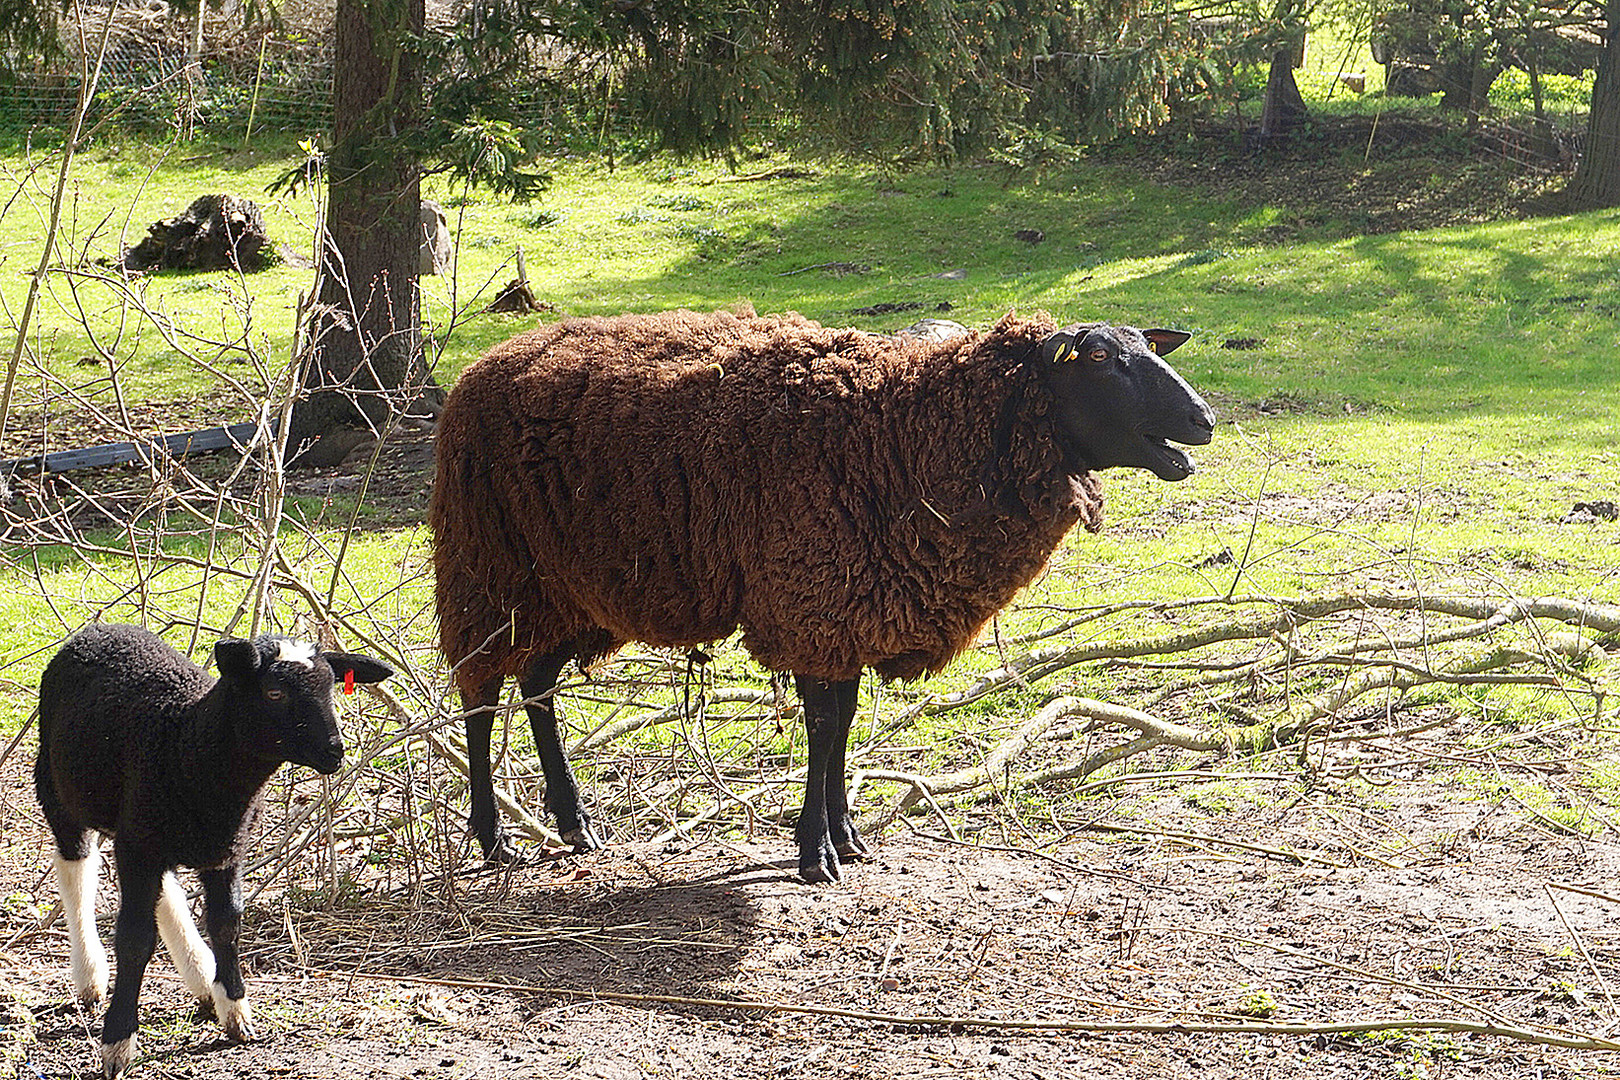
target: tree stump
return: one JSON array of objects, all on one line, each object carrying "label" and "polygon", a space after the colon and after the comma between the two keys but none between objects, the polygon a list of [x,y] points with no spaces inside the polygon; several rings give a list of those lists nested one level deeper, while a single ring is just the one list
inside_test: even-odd
[{"label": "tree stump", "polygon": [[226,194],[212,194],[198,197],[180,216],[152,223],[145,239],[125,253],[123,265],[126,270],[178,269],[197,270],[233,269],[251,273],[275,264],[279,259],[266,230],[262,212],[253,201]]},{"label": "tree stump", "polygon": [[424,199],[420,204],[420,215],[422,231],[419,265],[419,276],[446,275],[450,273],[453,265],[453,242],[446,213],[436,202]]}]

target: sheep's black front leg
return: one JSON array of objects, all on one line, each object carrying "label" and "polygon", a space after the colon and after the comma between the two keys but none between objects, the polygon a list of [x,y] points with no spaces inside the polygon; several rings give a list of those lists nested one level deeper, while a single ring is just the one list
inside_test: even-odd
[{"label": "sheep's black front leg", "polygon": [[490,753],[491,737],[503,679],[497,677],[470,691],[463,685],[462,702],[464,711],[470,794],[469,828],[477,839],[485,857],[491,862],[504,863],[518,860],[518,852],[499,824],[494,800]]},{"label": "sheep's black front leg", "polygon": [[525,700],[538,698],[526,708],[546,784],[545,803],[556,819],[562,839],[571,845],[575,852],[587,852],[603,846],[592,827],[590,816],[581,803],[577,782],[561,744],[553,692],[563,667],[573,654],[572,647],[566,647],[536,660],[519,684]]},{"label": "sheep's black front leg", "polygon": [[240,969],[238,939],[243,908],[239,866],[199,871],[199,876],[204,892],[205,916],[209,940],[215,956],[215,980],[212,986],[212,997],[216,1016],[227,1036],[238,1043],[255,1038],[250,1007]]},{"label": "sheep's black front leg", "polygon": [[[858,679],[829,682],[795,675],[795,683],[804,705],[804,716],[808,745],[808,766],[804,803],[796,829],[799,852],[799,874],[808,883],[834,881],[840,878],[838,841],[860,845],[849,821],[846,790],[843,781],[844,747],[858,690]],[[850,854],[859,853],[853,845]]]},{"label": "sheep's black front leg", "polygon": [[136,1030],[138,1026],[138,998],[145,970],[154,952],[157,936],[156,907],[161,890],[164,867],[157,861],[144,859],[115,844],[120,886],[120,908],[116,922],[114,948],[116,967],[113,990],[103,1025],[101,1053],[105,1075],[110,1078],[122,1072],[136,1056]]},{"label": "sheep's black front leg", "polygon": [[839,683],[837,705],[838,729],[833,739],[825,776],[826,808],[830,837],[838,856],[844,860],[863,858],[868,852],[855,827],[849,811],[847,786],[845,777],[847,741],[857,707],[859,683],[857,679],[846,683]]}]

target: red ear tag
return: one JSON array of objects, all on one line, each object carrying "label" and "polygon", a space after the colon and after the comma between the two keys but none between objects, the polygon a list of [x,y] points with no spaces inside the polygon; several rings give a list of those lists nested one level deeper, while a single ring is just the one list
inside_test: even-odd
[{"label": "red ear tag", "polygon": [[345,672],[344,683],[344,693],[351,696],[355,691],[355,677],[354,672],[352,669]]}]

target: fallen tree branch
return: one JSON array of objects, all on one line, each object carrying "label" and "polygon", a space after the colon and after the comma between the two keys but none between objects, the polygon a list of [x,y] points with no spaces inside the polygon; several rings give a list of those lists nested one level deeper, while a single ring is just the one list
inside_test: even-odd
[{"label": "fallen tree branch", "polygon": [[1117,724],[1142,732],[1142,738],[1100,751],[1064,774],[1063,778],[1083,777],[1110,763],[1165,744],[1192,751],[1227,754],[1237,747],[1264,749],[1271,745],[1270,727],[1216,728],[1202,730],[1164,720],[1130,707],[1088,698],[1062,697],[1049,703],[988,753],[980,764],[949,773],[926,777],[890,770],[859,770],[853,779],[851,796],[867,779],[910,784],[911,788],[898,807],[904,811],[922,800],[969,791],[988,784],[1037,741],[1047,735],[1062,719],[1083,718],[1094,723]]},{"label": "fallen tree branch", "polygon": [[[571,757],[593,750],[625,735],[653,726],[681,719],[685,712],[685,702],[678,701],[663,708],[624,718],[604,726],[576,744],[568,753]],[[773,701],[773,692],[768,688],[762,690],[744,687],[729,687],[707,691],[708,704],[731,703],[763,705]]]},{"label": "fallen tree branch", "polygon": [[1149,610],[1178,611],[1200,606],[1242,606],[1268,604],[1278,609],[1275,615],[1123,641],[1089,641],[1034,649],[986,674],[962,690],[933,698],[925,711],[943,712],[969,705],[1010,686],[1034,682],[1081,663],[1183,653],[1217,644],[1245,640],[1264,640],[1287,635],[1303,624],[1350,611],[1379,610],[1432,614],[1476,620],[1476,625],[1444,633],[1388,643],[1387,649],[1416,648],[1487,634],[1508,625],[1530,619],[1549,619],[1601,633],[1620,633],[1620,605],[1592,603],[1559,597],[1513,598],[1503,601],[1458,597],[1371,594],[1297,599],[1253,596],[1204,598],[1165,605]]},{"label": "fallen tree branch", "polygon": [[700,998],[671,995],[626,993],[597,989],[584,990],[535,984],[386,974],[362,970],[330,970],[306,968],[303,973],[311,976],[440,986],[449,988],[523,993],[646,1005],[662,1005],[818,1016],[850,1020],[891,1027],[956,1028],[1062,1034],[1229,1034],[1276,1035],[1361,1034],[1388,1031],[1434,1031],[1496,1036],[1517,1042],[1574,1049],[1620,1051],[1620,1041],[1581,1032],[1555,1030],[1547,1031],[1503,1023],[1486,1023],[1448,1018],[1414,1018],[1318,1023],[1237,1022],[1226,1020],[1123,1021],[1054,1021],[942,1015],[884,1013],[796,1003],[750,999]]}]

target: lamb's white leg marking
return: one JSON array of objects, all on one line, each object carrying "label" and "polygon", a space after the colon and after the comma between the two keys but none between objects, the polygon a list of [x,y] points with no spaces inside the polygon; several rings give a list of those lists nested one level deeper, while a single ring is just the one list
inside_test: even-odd
[{"label": "lamb's white leg marking", "polygon": [[250,1042],[255,1036],[252,1024],[252,1010],[247,996],[234,1000],[230,999],[222,983],[214,982],[211,987],[215,1014],[228,1038],[236,1042]]},{"label": "lamb's white leg marking", "polygon": [[156,908],[158,928],[164,944],[184,982],[194,997],[200,1001],[210,1000],[215,973],[215,955],[202,938],[191,915],[182,886],[172,871],[163,876],[163,887]]},{"label": "lamb's white leg marking", "polygon": [[86,857],[79,860],[63,859],[59,852],[55,858],[56,879],[69,939],[71,955],[71,976],[79,1000],[87,1006],[105,998],[109,980],[109,967],[106,953],[98,935],[95,919],[95,901],[99,876],[100,852],[93,839],[86,838]]},{"label": "lamb's white leg marking", "polygon": [[101,1049],[104,1075],[110,1080],[126,1069],[136,1056],[137,1037],[133,1034],[127,1038],[115,1044],[102,1044]]}]

